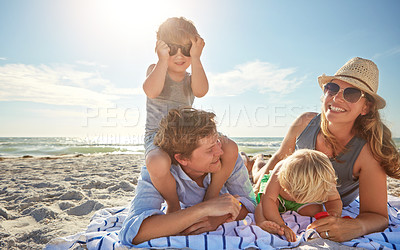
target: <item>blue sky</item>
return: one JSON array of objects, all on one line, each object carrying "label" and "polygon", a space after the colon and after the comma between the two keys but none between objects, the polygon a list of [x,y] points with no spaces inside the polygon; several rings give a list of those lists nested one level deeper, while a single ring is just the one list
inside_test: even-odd
[{"label": "blue sky", "polygon": [[154,51],[156,29],[168,17],[183,16],[193,21],[206,44],[201,58],[210,83],[210,91],[205,97],[195,100],[195,107],[214,111],[218,118],[220,131],[230,136],[284,136],[291,122],[302,112],[320,110],[322,92],[317,83],[317,77],[323,73],[333,74],[349,59],[356,56],[372,59],[380,70],[380,86],[378,92],[388,102],[381,115],[396,137],[400,137],[400,87],[398,74],[400,70],[400,1],[390,0],[289,1],[189,0],[158,1],[86,0],[35,0],[1,0],[0,8],[0,136],[71,136],[116,138],[120,136],[143,136],[145,119],[145,95],[141,88],[148,65],[158,60]]}]

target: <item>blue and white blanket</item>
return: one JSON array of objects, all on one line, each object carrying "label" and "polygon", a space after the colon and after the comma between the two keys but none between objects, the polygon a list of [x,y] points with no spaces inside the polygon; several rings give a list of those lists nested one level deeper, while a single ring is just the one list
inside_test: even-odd
[{"label": "blue and white blanket", "polygon": [[[244,220],[227,223],[220,226],[217,230],[199,235],[162,237],[145,242],[135,246],[138,248],[151,248],[155,249],[176,248],[205,249],[245,249],[250,247],[264,249],[287,248],[295,247],[309,238],[320,237],[316,231],[306,228],[314,219],[310,217],[302,216],[294,212],[287,212],[281,216],[287,224],[293,231],[297,233],[297,242],[289,242],[283,237],[265,232],[255,224],[253,214],[249,214]],[[118,238],[118,233],[127,214],[128,208],[119,207],[102,209],[95,213],[86,231],[71,236],[55,239],[49,242],[45,249],[74,249],[80,246],[85,246],[89,249],[129,249],[129,246],[121,245]],[[384,232],[374,233],[357,238],[341,244],[348,246],[359,247],[369,249],[400,249],[400,198],[392,196],[388,196],[389,227]],[[357,199],[348,206],[344,208],[342,216],[347,216],[356,217],[359,212],[359,201]]]}]

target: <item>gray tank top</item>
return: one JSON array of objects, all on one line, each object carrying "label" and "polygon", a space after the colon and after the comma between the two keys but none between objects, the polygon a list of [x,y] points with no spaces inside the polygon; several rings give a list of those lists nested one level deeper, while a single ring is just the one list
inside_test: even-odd
[{"label": "gray tank top", "polygon": [[[338,179],[338,188],[337,188],[344,206],[346,206],[356,199],[359,194],[359,180],[353,178],[353,167],[356,160],[366,142],[365,140],[359,137],[354,136],[348,143],[346,146],[347,150],[343,153],[339,154],[337,158],[338,160],[331,159],[332,164],[336,172]],[[320,125],[321,119],[319,113],[317,116],[313,118],[297,139],[296,142],[296,149],[315,149],[317,136],[320,130]]]},{"label": "gray tank top", "polygon": [[159,123],[163,117],[167,115],[168,111],[171,109],[177,108],[185,106],[192,106],[194,101],[194,96],[191,87],[191,76],[187,72],[184,78],[181,82],[176,82],[171,79],[167,73],[166,77],[164,87],[161,93],[157,98],[151,99],[147,97],[146,110],[147,114],[146,123],[146,133],[153,132],[158,130]]}]

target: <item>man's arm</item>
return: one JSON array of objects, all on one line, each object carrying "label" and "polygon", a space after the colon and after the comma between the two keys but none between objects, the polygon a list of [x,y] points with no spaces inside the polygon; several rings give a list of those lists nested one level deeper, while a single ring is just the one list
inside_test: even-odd
[{"label": "man's arm", "polygon": [[129,213],[122,226],[119,236],[122,243],[127,245],[138,244],[147,240],[164,236],[176,235],[183,231],[187,228],[198,222],[203,218],[209,216],[219,216],[223,215],[236,218],[240,209],[239,201],[231,195],[227,194],[208,201],[200,203],[189,208],[165,215],[164,213],[160,211],[161,205],[164,201],[162,197],[152,184],[147,169],[144,167],[141,172],[141,177],[138,183],[135,196],[131,204]]},{"label": "man's arm", "polygon": [[157,215],[151,216],[144,220],[140,227],[138,233],[131,243],[136,244],[152,239],[165,236],[176,235],[195,224],[202,221],[206,216],[223,216],[230,215],[227,217],[232,217],[236,218],[240,208],[239,202],[232,195],[226,194],[225,195],[206,201],[185,209],[172,213],[164,215]]}]

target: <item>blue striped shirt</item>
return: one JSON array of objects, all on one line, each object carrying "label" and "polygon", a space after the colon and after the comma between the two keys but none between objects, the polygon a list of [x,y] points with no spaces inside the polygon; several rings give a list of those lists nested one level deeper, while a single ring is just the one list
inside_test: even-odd
[{"label": "blue striped shirt", "polygon": [[[150,216],[157,214],[164,214],[161,210],[162,204],[164,200],[160,193],[156,189],[152,183],[147,168],[144,166],[141,171],[141,176],[137,185],[135,196],[131,203],[128,215],[123,224],[119,236],[121,243],[132,246],[132,240],[137,234],[143,220]],[[253,213],[256,205],[255,197],[248,174],[247,169],[244,164],[242,158],[238,155],[233,171],[221,190],[220,194],[228,193],[239,196],[242,204],[246,207],[249,212]],[[184,172],[180,166],[172,165],[171,172],[175,179],[177,184],[177,193],[182,207],[189,207],[202,202],[207,189],[211,181],[211,173],[207,174],[203,181],[204,187],[200,187]]]}]

